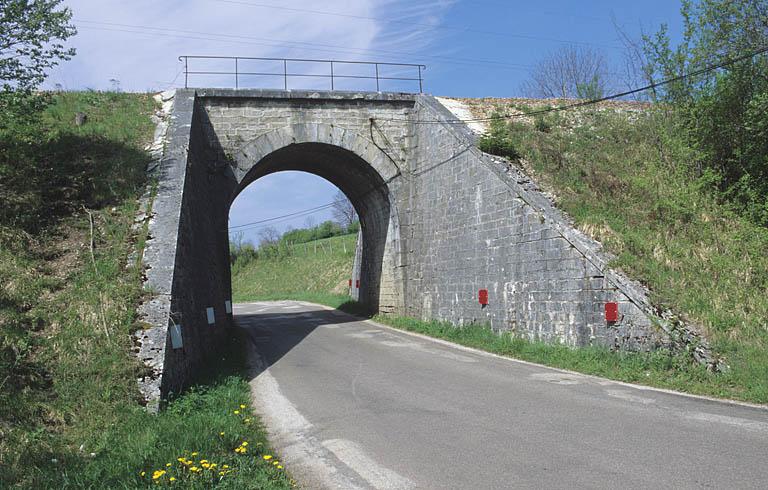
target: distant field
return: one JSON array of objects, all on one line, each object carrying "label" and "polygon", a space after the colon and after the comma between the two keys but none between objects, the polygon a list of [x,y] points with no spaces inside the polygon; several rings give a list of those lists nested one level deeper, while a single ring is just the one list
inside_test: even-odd
[{"label": "distant field", "polygon": [[233,298],[235,302],[288,298],[321,301],[347,294],[347,290],[353,264],[357,235],[349,234],[301,244],[290,245],[281,249],[279,254],[235,263],[232,268]]}]

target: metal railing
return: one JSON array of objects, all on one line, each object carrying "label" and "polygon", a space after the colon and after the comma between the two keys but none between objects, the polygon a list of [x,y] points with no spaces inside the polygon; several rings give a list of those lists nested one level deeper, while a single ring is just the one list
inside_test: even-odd
[{"label": "metal railing", "polygon": [[[343,79],[376,80],[376,91],[380,91],[381,81],[397,81],[418,82],[419,88],[419,94],[423,92],[423,80],[422,72],[426,69],[426,65],[414,64],[370,62],[356,61],[306,59],[247,57],[205,56],[181,55],[178,59],[184,63],[183,71],[185,78],[184,87],[189,88],[189,75],[234,75],[234,84],[236,89],[240,88],[241,77],[256,76],[263,76],[282,77],[284,90],[288,90],[289,78],[326,78],[330,80],[330,89],[335,90],[335,81]],[[232,60],[234,71],[190,71],[189,66],[190,60]],[[240,70],[243,61],[282,62],[282,72],[256,72]],[[318,74],[289,72],[289,65],[313,63],[329,64],[329,72]],[[342,65],[369,65],[373,70],[373,75],[348,75],[335,73],[333,68]],[[397,67],[417,71],[417,77],[383,76],[380,72],[380,67],[393,68]]]}]

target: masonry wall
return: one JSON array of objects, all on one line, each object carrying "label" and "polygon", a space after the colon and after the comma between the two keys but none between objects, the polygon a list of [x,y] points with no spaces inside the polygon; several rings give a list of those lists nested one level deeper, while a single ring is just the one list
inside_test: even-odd
[{"label": "masonry wall", "polygon": [[[609,268],[598,244],[577,231],[527,177],[506,161],[481,153],[468,129],[432,97],[397,94],[367,94],[260,91],[178,91],[165,152],[158,166],[158,186],[146,250],[147,286],[155,295],[139,309],[146,327],[136,333],[139,355],[149,369],[139,382],[143,395],[152,402],[179,390],[206,369],[229,334],[232,318],[224,304],[231,299],[227,225],[230,202],[248,182],[279,169],[311,171],[335,183],[352,199],[362,219],[362,240],[357,247],[354,276],[361,279],[360,297],[386,312],[463,324],[488,322],[495,330],[510,331],[523,337],[578,346],[597,344],[620,348],[645,348],[663,338],[652,323],[653,311],[644,289]],[[608,301],[619,303],[620,321],[609,325],[604,319],[604,306]],[[183,347],[174,348],[169,331],[175,325],[180,325]],[[483,308],[478,302],[478,289],[488,289],[490,303]],[[214,324],[208,324],[206,308],[214,308]]]},{"label": "masonry wall", "polygon": [[[578,346],[593,344],[636,348],[655,343],[659,338],[648,316],[612,280],[616,273],[605,272],[606,259],[599,254],[599,245],[579,234],[525,176],[504,161],[484,154],[474,146],[474,138],[464,125],[439,123],[456,119],[432,97],[419,97],[413,118],[422,123],[414,124],[409,158],[410,184],[408,193],[402,195],[399,208],[404,210],[400,233],[407,237],[406,313],[411,316],[449,321],[457,324],[488,323],[496,330],[510,331],[527,338]],[[619,302],[621,321],[608,325],[604,315],[605,302]],[[479,289],[489,290],[489,304],[483,308],[478,301]]]}]

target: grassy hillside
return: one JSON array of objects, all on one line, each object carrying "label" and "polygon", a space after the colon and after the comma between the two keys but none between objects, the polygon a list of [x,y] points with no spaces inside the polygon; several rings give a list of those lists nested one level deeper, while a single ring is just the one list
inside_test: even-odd
[{"label": "grassy hillside", "polygon": [[[527,121],[497,122],[483,142],[483,147],[514,160],[556,197],[557,204],[572,216],[579,228],[602,242],[605,248],[617,256],[612,265],[649,286],[654,304],[671,310],[703,330],[717,352],[724,356],[732,370],[718,381],[728,396],[764,402],[768,400],[768,229],[750,223],[720,198],[709,181],[710,176],[697,165],[699,155],[684,142],[685,127],[680,126],[674,117],[659,108],[643,112],[583,111],[565,118],[556,114]],[[498,108],[505,111],[529,111],[532,106]]]},{"label": "grassy hillside", "polygon": [[[132,230],[138,196],[144,189],[148,156],[143,150],[154,128],[149,116],[156,107],[150,95],[85,92],[58,94],[40,118],[22,118],[0,128],[0,370],[0,488],[141,488],[182,482],[185,488],[290,488],[290,481],[283,471],[261,457],[268,449],[262,428],[248,414],[248,385],[240,373],[242,363],[237,350],[231,353],[220,374],[170,402],[166,412],[150,416],[140,405],[136,380],[142,369],[134,355],[131,334],[135,329],[135,307],[142,296],[140,264],[127,260],[133,247],[142,249],[147,229]],[[87,114],[87,122],[79,127],[73,123],[77,112]],[[244,441],[249,441],[248,452],[234,451]]]},{"label": "grassy hillside", "polygon": [[347,293],[348,281],[351,277],[351,272],[357,237],[356,233],[320,240],[281,247],[278,252],[266,257],[260,257],[250,260],[239,260],[232,266],[232,284],[234,301],[245,301],[293,298],[318,301],[331,299]]}]

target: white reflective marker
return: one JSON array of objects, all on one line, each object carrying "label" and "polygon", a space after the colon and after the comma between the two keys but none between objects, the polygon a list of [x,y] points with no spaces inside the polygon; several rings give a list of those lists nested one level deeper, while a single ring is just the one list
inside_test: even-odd
[{"label": "white reflective marker", "polygon": [[215,315],[214,308],[212,307],[208,307],[207,309],[206,307],[207,318],[208,324],[211,325],[215,324]]},{"label": "white reflective marker", "polygon": [[179,349],[183,347],[182,337],[181,330],[181,326],[177,324],[173,324],[170,328],[171,341],[173,349]]},{"label": "white reflective marker", "polygon": [[232,306],[231,301],[227,300],[225,302],[225,309],[227,314],[231,314],[232,312]]}]

